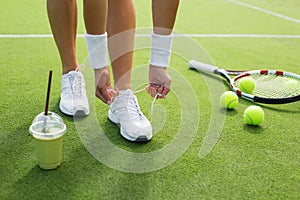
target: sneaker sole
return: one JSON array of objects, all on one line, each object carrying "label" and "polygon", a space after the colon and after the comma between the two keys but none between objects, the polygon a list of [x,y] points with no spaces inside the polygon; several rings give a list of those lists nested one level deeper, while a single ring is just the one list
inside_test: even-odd
[{"label": "sneaker sole", "polygon": [[79,110],[75,112],[77,113],[74,114],[74,117],[85,117],[89,114],[86,114],[83,110]]},{"label": "sneaker sole", "polygon": [[59,107],[60,111],[64,114],[70,116],[80,117],[84,117],[89,115],[89,112],[86,113],[84,110],[78,110],[74,113],[72,113],[66,110],[60,106]]},{"label": "sneaker sole", "polygon": [[119,122],[110,110],[109,109],[108,118],[112,123],[113,123],[117,125],[120,129],[120,133],[122,137],[131,142],[143,143],[148,142],[152,139],[152,137],[148,138],[146,137],[148,136],[142,135],[136,138],[133,138],[127,134],[127,133],[123,131],[121,124]]}]

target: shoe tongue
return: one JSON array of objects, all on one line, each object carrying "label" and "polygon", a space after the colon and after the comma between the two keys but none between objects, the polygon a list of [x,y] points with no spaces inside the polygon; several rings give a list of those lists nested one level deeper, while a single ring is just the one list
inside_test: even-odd
[{"label": "shoe tongue", "polygon": [[125,89],[127,90],[120,90],[119,93],[121,95],[133,95],[133,92],[129,89]]},{"label": "shoe tongue", "polygon": [[70,71],[66,74],[65,75],[77,76],[80,75],[80,72],[74,71]]}]

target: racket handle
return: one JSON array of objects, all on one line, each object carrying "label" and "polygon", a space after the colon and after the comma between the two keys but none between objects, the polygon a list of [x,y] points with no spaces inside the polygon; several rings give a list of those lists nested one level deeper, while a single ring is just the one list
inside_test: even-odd
[{"label": "racket handle", "polygon": [[214,73],[215,71],[216,69],[217,71],[218,67],[211,65],[207,64],[194,60],[190,60],[189,63],[189,68],[195,69],[199,71],[211,73]]}]

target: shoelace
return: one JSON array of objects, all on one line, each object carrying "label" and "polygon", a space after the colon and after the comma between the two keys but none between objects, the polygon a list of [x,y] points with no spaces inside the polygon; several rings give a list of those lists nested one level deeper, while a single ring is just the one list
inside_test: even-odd
[{"label": "shoelace", "polygon": [[82,90],[83,86],[82,85],[83,81],[83,77],[80,75],[78,75],[75,80],[74,85],[74,94],[80,96],[82,96]]},{"label": "shoelace", "polygon": [[78,75],[74,76],[73,74],[73,76],[69,76],[68,78],[70,83],[71,93],[75,96],[82,96],[82,76]]},{"label": "shoelace", "polygon": [[[155,103],[158,97],[158,96],[162,96],[162,94],[158,93],[157,92],[151,104],[150,113],[150,118],[152,119],[153,112]],[[137,90],[133,93],[135,94],[141,92],[145,90],[146,90],[146,88],[142,88],[144,89]]]},{"label": "shoelace", "polygon": [[127,107],[129,112],[131,113],[131,116],[135,116],[136,119],[141,120],[142,120],[143,117],[140,109],[137,102],[136,98],[132,95],[131,94],[128,98],[129,104],[128,102],[128,107]]},{"label": "shoelace", "polygon": [[[83,86],[82,84],[84,80],[82,74],[79,74],[79,73],[74,76],[69,77],[69,78],[71,85],[71,91],[74,96],[82,96],[83,92],[82,89],[84,88],[84,84]],[[82,71],[85,67],[85,65],[84,64],[80,64],[75,70],[77,72]]]}]

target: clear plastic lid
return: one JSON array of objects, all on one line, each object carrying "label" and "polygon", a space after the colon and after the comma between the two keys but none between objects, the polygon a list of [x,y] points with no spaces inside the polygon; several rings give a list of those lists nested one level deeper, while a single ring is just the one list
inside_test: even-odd
[{"label": "clear plastic lid", "polygon": [[39,121],[45,121],[43,120],[52,121],[56,121],[64,123],[62,118],[57,114],[53,112],[49,111],[48,110],[48,115],[45,115],[44,112],[41,113],[36,116],[33,121],[32,124]]},{"label": "clear plastic lid", "polygon": [[35,138],[49,140],[57,138],[62,136],[66,131],[66,126],[63,121],[61,117],[57,114],[53,112],[48,112],[48,116],[44,115],[44,112],[42,112],[34,118],[34,119],[31,126],[30,125],[29,131]]},{"label": "clear plastic lid", "polygon": [[66,131],[66,125],[60,122],[54,121],[48,121],[46,122],[40,121],[34,123],[30,126],[29,131],[35,138],[49,140],[57,138],[62,136]]}]

